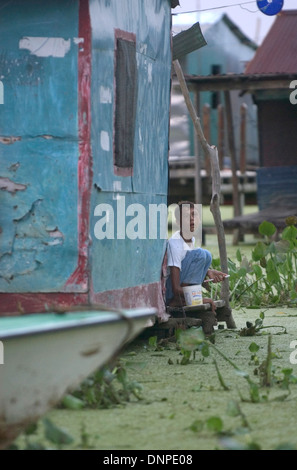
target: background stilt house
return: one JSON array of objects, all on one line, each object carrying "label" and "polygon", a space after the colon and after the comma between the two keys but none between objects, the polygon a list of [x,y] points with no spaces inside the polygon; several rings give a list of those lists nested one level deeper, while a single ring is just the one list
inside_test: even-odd
[{"label": "background stilt house", "polygon": [[[253,59],[257,45],[247,37],[225,13],[224,15],[218,15],[213,23],[205,23],[201,20],[201,29],[208,46],[195,51],[180,59],[181,64],[188,82],[188,76],[193,78],[192,85],[197,77],[197,87],[191,86],[193,101],[201,120],[205,136],[210,143],[218,147],[221,168],[229,169],[222,181],[222,189],[225,197],[230,197],[232,193],[231,172],[231,153],[228,140],[229,134],[224,90],[218,88],[204,87],[199,89],[198,80],[209,80],[214,82],[222,77],[228,78],[232,74],[243,74],[246,63]],[[203,150],[195,138],[192,124],[188,118],[184,103],[180,93],[179,86],[174,79],[171,106],[170,165],[170,175],[169,198],[170,202],[176,202],[182,196],[204,204],[208,204],[211,197],[210,163],[204,160]],[[231,93],[231,102],[234,127],[234,146],[239,159],[241,142],[240,135],[240,128],[242,124],[242,106],[244,106],[246,139],[245,156],[246,161],[250,167],[258,165],[257,121],[256,110],[250,95],[241,96],[237,93]],[[173,24],[173,34],[187,27],[183,25]],[[198,180],[193,176],[198,174]]]},{"label": "background stilt house", "polygon": [[225,228],[243,227],[246,231],[257,232],[259,224],[264,220],[268,220],[272,222],[280,229],[285,226],[285,218],[290,215],[297,215],[296,179],[297,175],[297,141],[296,137],[297,119],[297,107],[294,92],[297,82],[297,57],[296,52],[297,30],[297,10],[283,10],[277,16],[271,28],[252,61],[248,64],[245,73],[246,77],[253,77],[258,85],[250,90],[258,111],[258,131],[260,167],[257,172],[257,199],[260,213],[225,221]]}]

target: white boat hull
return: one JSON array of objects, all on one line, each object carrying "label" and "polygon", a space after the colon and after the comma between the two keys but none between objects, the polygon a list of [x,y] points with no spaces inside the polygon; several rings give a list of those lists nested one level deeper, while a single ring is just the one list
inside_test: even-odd
[{"label": "white boat hull", "polygon": [[[155,318],[155,311],[152,308],[125,312],[124,316],[115,312],[91,312],[60,315],[57,322],[57,314],[44,314],[42,318],[42,325],[34,325],[34,315],[28,315],[27,325],[18,328],[5,330],[5,324],[12,319],[0,318],[0,339],[3,343],[4,355],[4,364],[0,366],[0,448],[6,448],[28,424],[35,421],[58,403],[66,392],[76,387],[90,374],[107,363],[122,350],[123,345],[135,338],[148,324],[150,320]],[[22,325],[26,324],[26,318],[21,318]]]}]

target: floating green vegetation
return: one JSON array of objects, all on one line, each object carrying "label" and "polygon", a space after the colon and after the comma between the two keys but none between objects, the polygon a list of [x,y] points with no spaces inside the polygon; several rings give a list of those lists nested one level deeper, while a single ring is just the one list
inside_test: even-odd
[{"label": "floating green vegetation", "polygon": [[[70,445],[74,442],[74,438],[70,435],[68,431],[56,425],[50,420],[47,418],[42,418],[43,432],[43,439],[41,443],[39,440],[33,440],[37,432],[40,422],[32,424],[28,427],[24,433],[25,443],[23,450],[49,450],[53,449],[62,450],[64,446]],[[10,446],[9,450],[19,450],[19,447],[15,444]]]},{"label": "floating green vegetation", "polygon": [[142,399],[141,395],[142,387],[139,383],[129,380],[126,368],[122,362],[118,361],[116,365],[112,367],[107,366],[100,369],[84,380],[78,388],[73,392],[63,397],[60,406],[69,409],[80,409],[85,408],[100,409],[113,407],[119,405],[123,405],[130,400],[133,395],[138,401]]},{"label": "floating green vegetation", "polygon": [[[286,393],[273,398],[273,400],[282,401],[286,399],[290,394],[290,384],[297,384],[297,377],[293,375],[293,368],[278,370],[273,364],[273,359],[278,356],[272,352],[272,334],[268,335],[267,353],[265,360],[260,363],[256,354],[260,347],[254,342],[249,345],[249,350],[252,354],[251,359],[257,366],[254,371],[254,376],[259,379],[258,384],[253,380],[248,372],[242,369],[221,350],[210,340],[205,337],[202,328],[191,328],[184,331],[179,331],[178,336],[178,342],[182,356],[180,364],[185,365],[190,363],[192,356],[194,360],[198,351],[204,358],[211,356],[211,350],[217,355],[223,358],[234,370],[237,376],[245,379],[248,385],[249,393],[249,398],[244,397],[241,392],[238,391],[241,401],[245,402],[249,401],[253,403],[257,403],[268,400],[267,388],[277,385],[286,390]],[[229,391],[230,387],[226,382],[223,375],[220,370],[216,357],[213,357],[213,361],[219,382],[222,387],[225,391]]]},{"label": "floating green vegetation", "polygon": [[[259,234],[264,238],[256,244],[251,254],[251,259],[242,255],[239,248],[236,253],[236,260],[228,259],[228,269],[230,276],[229,280],[230,286],[230,299],[233,306],[237,306],[253,308],[266,307],[280,305],[297,306],[297,229],[295,225],[297,222],[297,217],[289,217],[285,220],[287,225],[279,237],[276,226],[270,222],[264,221],[259,227]],[[212,295],[213,296],[218,294],[218,285],[211,285]],[[216,258],[213,262],[213,268],[220,268],[220,260]]]}]

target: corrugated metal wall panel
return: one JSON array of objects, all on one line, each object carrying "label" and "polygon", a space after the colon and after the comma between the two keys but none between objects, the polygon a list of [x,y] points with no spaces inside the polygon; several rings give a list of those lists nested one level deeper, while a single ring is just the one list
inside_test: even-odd
[{"label": "corrugated metal wall panel", "polygon": [[[146,2],[135,0],[112,1],[91,0],[90,7],[93,34],[92,105],[92,145],[94,178],[94,188],[92,193],[91,228],[92,243],[91,250],[92,289],[94,293],[103,292],[107,290],[127,288],[160,281],[160,272],[164,250],[164,240],[156,239],[150,241],[148,231],[146,239],[110,239],[98,240],[93,232],[98,219],[94,214],[96,207],[106,203],[115,207],[119,198],[125,198],[126,206],[141,204],[148,214],[150,204],[167,204],[168,170],[168,146],[171,66],[171,17],[170,4],[161,0]],[[113,165],[114,111],[114,64],[115,28],[136,36],[138,79],[137,108],[136,114],[133,176],[123,176],[115,175]],[[100,18],[105,18],[104,24],[100,23]],[[123,13],[133,11],[133,15]],[[132,217],[127,217],[128,223]]]},{"label": "corrugated metal wall panel", "polygon": [[[169,126],[168,121],[169,113],[171,58],[170,31],[170,10],[163,0],[157,0],[144,3],[140,0],[124,0],[119,8],[119,3],[115,1],[111,2],[92,0],[90,6],[93,34],[93,43],[92,72],[93,80],[92,91],[93,95],[92,106],[92,148],[94,159],[94,181],[97,187],[104,191],[113,191],[115,187],[124,192],[138,192],[167,194],[167,174],[168,138]],[[138,94],[135,139],[134,177],[116,177],[113,170],[114,106],[114,64],[115,28],[131,33],[136,35],[137,60],[138,68]],[[133,16],[122,13],[133,11]],[[104,24],[100,24],[100,18],[105,18]]]}]

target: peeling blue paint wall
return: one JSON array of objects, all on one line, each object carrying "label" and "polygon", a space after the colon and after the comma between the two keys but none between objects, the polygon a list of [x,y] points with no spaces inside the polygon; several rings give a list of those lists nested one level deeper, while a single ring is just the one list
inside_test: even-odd
[{"label": "peeling blue paint wall", "polygon": [[0,176],[1,180],[0,205],[1,248],[0,261],[0,292],[60,291],[77,264],[77,172],[78,150],[77,123],[77,47],[75,43],[78,33],[78,1],[69,2],[54,0],[47,2],[14,0],[9,2],[1,0],[0,47],[0,74],[4,87],[5,102],[0,107]]},{"label": "peeling blue paint wall", "polygon": [[[88,292],[84,269],[79,266],[79,276],[75,277],[79,256],[88,257],[93,293],[159,282],[165,243],[163,239],[129,240],[98,240],[94,235],[94,227],[99,218],[94,215],[95,208],[102,203],[114,205],[120,196],[125,196],[127,206],[134,203],[142,204],[148,210],[150,204],[167,204],[168,166],[168,146],[171,64],[171,15],[170,0],[90,0],[90,11],[92,43],[91,70],[91,143],[92,181],[90,213],[83,214],[89,224],[91,246],[80,245],[79,221],[82,214],[79,184],[83,184],[84,170],[81,165],[79,132],[82,116],[79,94],[85,85],[79,78],[79,48],[84,49],[84,42],[79,38],[81,11],[87,12],[88,5],[86,0],[52,0],[45,2],[38,0],[0,0],[0,77],[4,92],[4,103],[0,107],[0,293],[23,293]],[[114,117],[114,76],[115,28],[135,34],[137,52],[138,92],[135,131],[135,144],[133,176],[123,177],[114,174],[113,163]],[[87,182],[84,189],[90,190]]]}]

